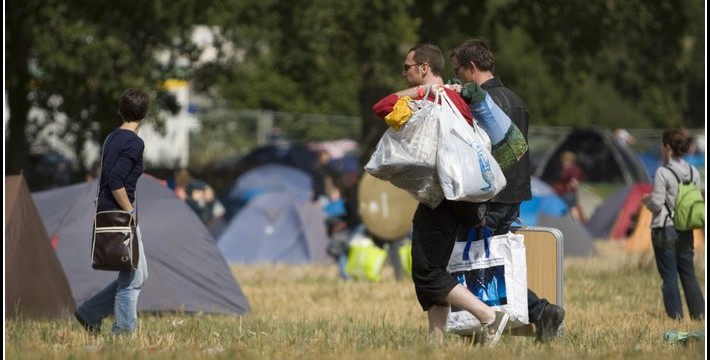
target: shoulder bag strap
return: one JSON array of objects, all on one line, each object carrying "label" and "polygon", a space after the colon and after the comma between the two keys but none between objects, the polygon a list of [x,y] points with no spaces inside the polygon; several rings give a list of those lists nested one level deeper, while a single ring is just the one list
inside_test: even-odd
[{"label": "shoulder bag strap", "polygon": [[103,157],[105,150],[106,145],[111,137],[113,133],[112,131],[107,137],[104,142],[102,146],[102,149],[100,154],[100,158],[101,160],[97,178],[97,190],[96,195],[94,199],[95,207],[95,213],[97,212],[98,208],[98,198],[100,193],[101,185],[101,180],[103,169]]},{"label": "shoulder bag strap", "polygon": [[[667,201],[664,200],[664,204],[667,210],[668,215],[664,221],[664,227],[669,217],[672,219],[674,216],[673,212],[670,208]],[[673,175],[676,178],[678,186],[680,186],[681,181],[677,174],[672,169],[668,164],[664,167],[667,168]],[[691,180],[692,178],[692,168],[691,170]],[[676,198],[678,196],[677,192],[676,194]]]}]

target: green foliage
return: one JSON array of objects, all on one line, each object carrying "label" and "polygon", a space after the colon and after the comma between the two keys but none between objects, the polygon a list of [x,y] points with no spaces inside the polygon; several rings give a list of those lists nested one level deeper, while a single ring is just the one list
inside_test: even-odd
[{"label": "green foliage", "polygon": [[[406,2],[396,1],[374,1],[353,3],[331,0],[314,0],[295,3],[270,1],[235,2],[231,6],[240,8],[251,2],[256,3],[250,12],[237,12],[244,23],[236,22],[230,19],[218,19],[231,40],[240,45],[245,33],[254,35],[250,42],[260,45],[255,47],[245,46],[243,57],[234,62],[226,71],[226,77],[219,84],[219,94],[227,100],[226,105],[233,108],[256,108],[297,113],[315,113],[349,115],[357,115],[360,111],[358,101],[363,81],[371,70],[381,82],[391,84],[397,69],[393,55],[400,62],[398,46],[413,33],[399,30],[410,26],[406,16]],[[262,24],[264,31],[252,31],[250,27],[241,24]]]},{"label": "green foliage", "polygon": [[[361,137],[365,157],[386,127],[371,114],[371,106],[382,97],[404,86],[400,68],[405,52],[418,41],[438,44],[446,54],[469,37],[484,37],[493,48],[497,62],[496,75],[528,102],[534,125],[613,125],[629,127],[705,126],[705,3],[689,0],[670,2],[662,0],[558,1],[489,0],[480,2],[405,0],[369,0],[351,3],[335,0],[307,0],[296,2],[272,0],[162,0],[136,3],[80,0],[71,2],[26,0],[8,0],[6,30],[6,85],[10,110],[8,146],[15,154],[6,161],[9,174],[25,169],[30,145],[42,127],[60,115],[68,116],[68,124],[61,135],[80,154],[85,139],[100,141],[119,121],[115,113],[117,96],[127,87],[151,89],[155,96],[153,115],[159,107],[175,109],[173,100],[160,94],[160,82],[173,77],[190,80],[195,93],[203,96],[207,109],[256,109],[292,113],[297,118],[304,114],[330,114],[362,117]],[[211,62],[201,58],[203,47],[191,40],[196,24],[209,28],[215,57]],[[51,117],[47,123],[30,121],[27,116],[32,106],[47,110]],[[297,133],[317,137],[318,130],[305,130],[305,124]],[[234,150],[226,147],[215,153]]]},{"label": "green foliage", "polygon": [[499,27],[496,32],[491,46],[496,60],[496,66],[495,75],[524,99],[531,114],[531,125],[564,125],[568,123],[559,117],[559,108],[570,102],[569,98],[557,84],[554,72],[549,69],[549,65],[545,62],[541,50],[535,46],[531,38],[519,28],[509,30]]},{"label": "green foliage", "polygon": [[627,127],[638,128],[644,128],[649,126],[648,122],[640,111],[627,101],[608,83],[599,83],[595,78],[585,78],[564,97],[564,101],[559,104],[552,124],[556,125],[576,127],[592,124],[599,127],[612,128],[622,123]]},{"label": "green foliage", "polygon": [[[697,60],[691,64],[687,59],[698,56],[704,34],[699,29],[698,11],[700,5],[690,1],[675,3],[659,0],[608,1],[604,2],[575,0],[562,2],[544,0],[535,2],[515,1],[504,7],[497,14],[501,23],[510,28],[519,27],[530,36],[541,52],[548,69],[554,70],[556,84],[564,94],[575,93],[580,84],[584,87],[602,86],[598,89],[583,90],[576,98],[576,105],[594,111],[604,108],[601,98],[581,96],[606,93],[613,108],[622,110],[615,124],[624,126],[665,127],[702,123],[702,118],[682,119],[683,115],[689,113],[688,102],[689,92],[697,86],[699,70]],[[584,123],[590,123],[596,119],[587,112]],[[536,99],[528,97],[527,101],[535,103]],[[572,112],[563,110],[566,115]]]},{"label": "green foliage", "polygon": [[[417,32],[420,42],[432,43],[441,47],[447,60],[450,52],[459,44],[485,29],[484,19],[486,18],[490,1],[470,3],[454,0],[435,1],[415,0],[414,6],[409,10],[413,17],[419,20],[420,25]],[[444,78],[454,75],[449,75],[444,73]]]},{"label": "green foliage", "polygon": [[[30,105],[48,110],[49,122],[62,114],[69,118],[68,125],[60,136],[74,147],[76,154],[81,157],[85,139],[99,141],[121,122],[116,113],[116,103],[121,92],[128,87],[142,88],[158,94],[159,84],[176,73],[186,73],[177,60],[182,56],[189,64],[195,57],[196,48],[182,38],[190,35],[191,24],[200,19],[200,8],[194,0],[129,3],[117,3],[106,1],[77,1],[73,2],[49,1],[37,3],[30,1],[13,1],[8,4],[9,12],[23,18],[8,22],[7,35],[11,49],[19,47],[24,51],[14,51],[8,73],[9,82],[14,85],[8,90],[13,93],[9,100],[12,128],[31,130],[28,115]],[[13,145],[13,150],[21,154],[29,152],[29,148],[14,139],[25,136],[22,132],[11,131],[8,143]],[[22,161],[10,161],[8,172],[15,172],[28,166]],[[163,51],[173,55],[166,62],[159,61],[156,56]],[[36,131],[41,130],[42,123],[34,123]],[[34,139],[36,133],[30,132],[25,135]],[[153,102],[155,108],[161,103]],[[153,108],[151,114],[159,113]]]}]

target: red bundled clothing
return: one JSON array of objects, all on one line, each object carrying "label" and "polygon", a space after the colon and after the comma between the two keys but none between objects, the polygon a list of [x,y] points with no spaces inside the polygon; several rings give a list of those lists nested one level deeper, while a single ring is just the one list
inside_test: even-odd
[{"label": "red bundled clothing", "polygon": [[[393,93],[378,101],[373,107],[373,111],[376,116],[382,119],[390,113],[391,113],[395,104],[399,98],[399,96]],[[472,124],[473,117],[468,105],[459,94],[452,90],[447,88],[444,88],[448,97],[449,97],[460,112],[469,124]],[[429,99],[433,101],[434,95],[430,93]]]}]

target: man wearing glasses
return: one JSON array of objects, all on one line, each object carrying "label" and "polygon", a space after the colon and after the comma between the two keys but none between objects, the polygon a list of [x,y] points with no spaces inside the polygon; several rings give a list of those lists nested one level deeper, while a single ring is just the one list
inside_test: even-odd
[{"label": "man wearing glasses", "polygon": [[[463,85],[462,95],[466,98],[466,88],[470,86],[479,86],[489,94],[494,102],[504,111],[523,133],[526,141],[529,123],[529,112],[521,98],[503,85],[502,81],[494,77],[495,60],[492,53],[484,41],[477,39],[471,39],[458,46],[453,52],[451,57],[453,69],[456,77],[465,83],[470,83]],[[529,151],[517,162],[503,170],[508,185],[489,202],[489,210],[486,220],[486,225],[492,229],[495,235],[507,233],[513,222],[519,217],[520,203],[531,198],[530,171]],[[532,290],[528,289],[529,320],[536,325],[536,340],[542,342],[548,341],[556,336],[565,316],[565,310],[557,305],[549,303],[546,299],[540,299]]]},{"label": "man wearing glasses", "polygon": [[[481,225],[485,219],[486,203],[457,202],[445,200],[433,210],[420,202],[413,219],[412,246],[412,275],[418,300],[423,310],[427,312],[429,325],[429,341],[435,343],[442,343],[444,330],[450,306],[454,305],[469,312],[481,321],[482,327],[480,334],[481,343],[485,346],[492,346],[497,342],[508,321],[509,315],[504,312],[495,310],[482,302],[452,276],[446,269],[460,228]],[[422,99],[430,88],[432,101],[434,91],[445,91],[470,125],[474,121],[467,104],[457,93],[445,87],[441,74],[444,67],[444,58],[440,49],[433,44],[419,44],[408,51],[403,64],[403,76],[410,87],[387,96],[373,106],[374,115],[384,119],[391,112],[399,99],[407,96],[413,99]],[[387,119],[389,125],[396,129],[404,125],[409,118],[393,123]]]}]

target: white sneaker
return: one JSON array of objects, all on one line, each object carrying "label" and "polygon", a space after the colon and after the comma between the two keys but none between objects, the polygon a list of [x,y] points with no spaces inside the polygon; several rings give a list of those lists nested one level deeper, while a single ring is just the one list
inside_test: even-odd
[{"label": "white sneaker", "polygon": [[490,347],[496,344],[499,340],[502,333],[506,326],[509,319],[509,315],[505,312],[501,311],[495,311],[495,320],[491,323],[488,324],[484,323],[482,324],[480,332],[480,345],[486,347]]}]

